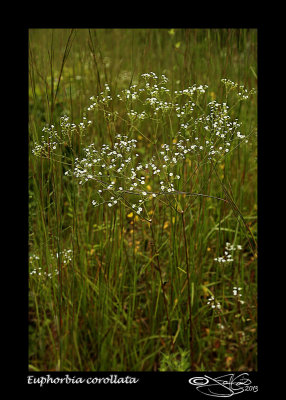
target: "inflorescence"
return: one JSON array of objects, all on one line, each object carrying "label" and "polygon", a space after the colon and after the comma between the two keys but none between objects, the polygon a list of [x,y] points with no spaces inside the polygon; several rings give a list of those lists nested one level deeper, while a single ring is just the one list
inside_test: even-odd
[{"label": "inflorescence", "polygon": [[[110,208],[122,203],[140,215],[148,215],[145,203],[161,195],[171,195],[180,193],[182,167],[185,160],[194,159],[197,164],[216,161],[230,153],[233,142],[238,143],[247,137],[241,133],[241,125],[237,119],[233,120],[229,114],[229,107],[226,102],[220,103],[213,101],[208,103],[207,110],[203,110],[200,104],[201,97],[207,95],[208,85],[194,85],[182,90],[176,90],[172,93],[168,87],[168,78],[162,74],[159,78],[154,72],[141,74],[139,82],[122,91],[116,95],[112,94],[110,87],[106,82],[103,90],[98,95],[90,97],[91,103],[87,108],[87,113],[102,111],[107,122],[118,120],[120,114],[115,108],[120,109],[120,104],[124,104],[130,127],[129,134],[115,133],[115,141],[112,145],[104,144],[99,148],[93,143],[83,149],[84,157],[76,157],[72,169],[66,171],[64,175],[77,177],[79,186],[92,181],[96,190],[96,195],[92,202],[95,207],[105,204]],[[135,127],[139,127],[144,120],[158,121],[165,116],[177,119],[179,130],[170,136],[170,142],[158,145],[154,143],[155,154],[147,161],[141,160],[136,140],[133,135]],[[60,117],[60,134],[56,131],[54,125],[42,129],[47,137],[43,135],[40,143],[36,143],[32,153],[37,156],[52,157],[56,152],[59,144],[67,142],[71,143],[74,135],[84,136],[88,128],[92,125],[92,121],[85,114],[82,121],[77,125],[70,122],[67,116]],[[255,90],[248,91],[244,86],[239,86],[230,80],[222,79],[227,95],[232,91],[236,91],[236,95],[239,101],[246,100]],[[231,256],[225,253],[224,257],[216,258],[218,262],[232,262]],[[152,175],[152,187],[157,189],[152,191],[149,180]]]},{"label": "inflorescence", "polygon": [[[43,277],[51,279],[55,276],[59,275],[59,271],[57,267],[52,270],[48,269],[48,271],[43,270],[45,269],[38,265],[41,265],[41,260],[38,254],[32,254],[29,258],[29,263],[31,267],[33,267],[30,272],[30,275],[35,275],[38,277]],[[52,252],[50,255],[51,259],[60,259],[61,263],[63,266],[67,265],[71,263],[73,258],[73,253],[72,249],[65,249],[59,253],[58,252],[54,255]]]},{"label": "inflorescence", "polygon": [[213,260],[219,263],[229,263],[234,261],[232,255],[233,257],[233,252],[237,250],[242,250],[242,246],[240,245],[235,246],[230,244],[229,242],[226,242],[225,249],[223,256],[217,257]]}]

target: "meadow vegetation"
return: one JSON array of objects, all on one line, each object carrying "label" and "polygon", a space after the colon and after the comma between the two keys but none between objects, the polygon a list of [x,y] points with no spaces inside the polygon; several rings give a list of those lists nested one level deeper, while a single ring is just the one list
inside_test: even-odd
[{"label": "meadow vegetation", "polygon": [[30,29],[29,34],[29,341],[29,370],[34,371],[249,371],[257,368],[257,30],[249,29]]}]

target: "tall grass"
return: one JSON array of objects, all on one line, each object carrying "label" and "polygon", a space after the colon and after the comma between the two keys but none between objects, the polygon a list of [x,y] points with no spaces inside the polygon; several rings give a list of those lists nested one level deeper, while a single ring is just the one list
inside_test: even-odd
[{"label": "tall grass", "polygon": [[[29,200],[29,366],[31,370],[84,371],[177,371],[255,370],[257,358],[256,334],[257,288],[256,218],[257,214],[256,161],[256,96],[237,104],[231,92],[227,98],[221,79],[226,78],[250,89],[256,87],[256,59],[257,31],[242,29],[73,29],[31,29],[29,36],[29,133],[30,137]],[[204,163],[196,156],[176,166],[176,172],[181,178],[176,185],[177,195],[162,194],[149,200],[143,212],[138,214],[130,205],[139,198],[129,193],[124,193],[126,201],[120,201],[113,207],[91,205],[97,197],[98,182],[89,179],[83,186],[72,172],[86,154],[84,149],[92,143],[97,150],[104,144],[115,146],[117,133],[137,140],[137,154],[144,164],[153,156],[160,157],[161,144],[176,145],[181,137],[178,133],[180,126],[174,112],[168,112],[137,122],[127,115],[135,108],[134,102],[119,100],[116,95],[140,83],[142,74],[152,71],[168,77],[168,87],[172,93],[193,85],[209,85],[206,94],[200,97],[198,114],[212,101],[231,104],[230,116],[242,123],[241,131],[247,136],[248,142],[236,143],[227,156]],[[113,101],[101,104],[100,109],[88,111],[92,96],[98,96],[105,88],[105,84],[109,85]],[[147,173],[146,180],[148,195],[160,191],[154,177]],[[65,114],[76,127],[67,134],[59,123]],[[47,152],[39,151],[38,156],[32,152],[43,134]],[[52,151],[53,129],[58,132],[60,145]],[[82,130],[79,124],[90,119],[92,123]],[[232,262],[219,262],[219,257],[232,257]],[[138,114],[148,108],[138,102]],[[42,132],[43,128],[52,125],[52,130]],[[122,176],[122,185],[128,182]]]}]

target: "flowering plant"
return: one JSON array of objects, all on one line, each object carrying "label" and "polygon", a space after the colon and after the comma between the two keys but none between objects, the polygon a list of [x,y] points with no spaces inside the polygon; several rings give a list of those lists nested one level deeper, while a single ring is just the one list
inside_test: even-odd
[{"label": "flowering plant", "polygon": [[[94,142],[83,149],[84,157],[74,157],[71,164],[72,168],[66,171],[64,175],[76,177],[80,186],[89,181],[94,183],[95,195],[91,205],[95,206],[106,205],[110,208],[122,203],[151,223],[148,206],[149,202],[167,195],[174,198],[168,203],[177,210],[179,206],[175,195],[182,194],[189,196],[203,196],[214,197],[207,194],[188,192],[188,180],[182,182],[186,164],[193,165],[194,171],[203,165],[220,161],[243,141],[247,143],[249,135],[241,134],[241,125],[237,118],[233,119],[230,112],[232,108],[226,103],[231,91],[238,102],[246,100],[255,92],[226,79],[221,80],[225,87],[226,101],[222,103],[212,100],[203,109],[203,98],[207,92],[208,86],[195,84],[184,89],[172,91],[164,86],[169,82],[165,75],[157,76],[154,72],[142,74],[140,82],[122,90],[116,97],[112,96],[110,87],[106,83],[103,91],[97,96],[90,97],[91,103],[87,108],[86,113],[94,112],[95,120],[98,113],[102,113],[107,124],[114,127],[114,135],[109,135],[113,144],[102,144],[99,149]],[[82,138],[93,123],[85,114],[82,121],[78,125],[70,123],[68,115],[60,118],[60,134],[56,131],[54,125],[43,130],[47,137],[42,136],[41,144],[37,143],[32,151],[35,156],[53,157],[63,162],[63,154],[56,153],[58,146],[68,142],[73,153],[72,143],[75,136]],[[168,143],[158,143],[157,134],[151,140],[143,133],[145,121],[155,121],[156,130],[163,126],[169,128]],[[138,140],[134,138],[135,132],[140,132],[140,138],[144,137],[152,146],[153,156],[146,160],[142,155],[144,146],[138,147]],[[119,119],[128,123],[129,129],[128,134],[116,133],[115,123]],[[120,113],[115,108],[124,105],[124,112]],[[175,132],[172,119],[179,128]]]}]

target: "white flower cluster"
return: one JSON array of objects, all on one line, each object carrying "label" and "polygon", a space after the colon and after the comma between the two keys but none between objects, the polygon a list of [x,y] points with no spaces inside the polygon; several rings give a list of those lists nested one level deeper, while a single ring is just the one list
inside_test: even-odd
[{"label": "white flower cluster", "polygon": [[127,113],[127,114],[131,120],[134,120],[138,118],[139,120],[143,120],[147,118],[148,116],[144,109],[141,113],[133,110],[129,110],[131,111]]},{"label": "white flower cluster", "polygon": [[52,279],[52,277],[59,274],[59,273],[58,269],[54,269],[54,270],[53,274],[52,272],[47,273],[46,271],[42,271],[42,268],[40,267],[35,267],[30,273],[30,275],[37,275],[39,277],[46,277]]},{"label": "white flower cluster", "polygon": [[[93,143],[84,149],[85,155],[84,159],[75,158],[75,167],[73,173],[74,176],[81,179],[79,185],[91,179],[97,180],[105,186],[105,182],[100,181],[103,177],[110,177],[113,172],[116,176],[120,176],[124,170],[128,167],[131,161],[130,153],[132,152],[133,148],[136,148],[137,139],[130,139],[130,141],[127,136],[116,135],[119,141],[115,142],[112,148],[109,145],[103,144],[100,150],[96,150]],[[110,181],[104,188],[112,190],[115,182]]]},{"label": "white flower cluster", "polygon": [[65,135],[69,136],[69,135],[74,133],[75,132],[77,128],[76,124],[72,123],[69,122],[69,117],[65,115],[61,117],[60,118],[60,124],[62,132],[65,137]]},{"label": "white flower cluster", "polygon": [[226,88],[226,93],[228,94],[231,90],[236,89],[238,89],[237,96],[241,101],[246,100],[250,97],[249,96],[256,93],[255,89],[251,89],[250,91],[247,90],[244,85],[242,85],[238,86],[238,84],[231,81],[232,80],[226,79],[225,78],[220,80],[223,82]]},{"label": "white flower cluster", "polygon": [[[73,253],[72,249],[64,249],[64,250],[60,252],[60,255],[61,261],[63,264],[67,264],[71,262],[72,261]],[[56,254],[56,258],[59,258],[59,254],[57,252]]]},{"label": "white flower cluster", "polygon": [[237,250],[242,250],[242,246],[240,245],[235,246],[230,244],[229,242],[226,242],[225,248],[224,255],[219,257],[214,258],[214,261],[221,263],[226,263],[233,262],[232,253]]},{"label": "white flower cluster", "polygon": [[[140,162],[140,158],[137,152],[137,139],[130,139],[126,136],[118,134],[116,137],[117,140],[112,147],[108,145],[102,145],[101,149],[97,150],[93,144],[84,149],[85,157],[80,160],[75,158],[75,166],[73,171],[67,171],[65,175],[73,175],[79,179],[79,184],[81,185],[91,180],[98,186],[97,192],[98,198],[91,201],[94,206],[98,206],[106,203],[110,208],[122,201],[126,203],[126,199],[123,195],[130,194],[138,196],[138,204],[130,202],[129,207],[133,209],[139,214],[143,211],[143,204],[160,194],[171,194],[176,192],[175,182],[180,181],[180,176],[175,171],[176,165],[180,160],[185,159],[186,153],[193,150],[184,146],[182,141],[176,144],[169,145],[165,144],[161,145],[162,151],[157,159],[154,155],[147,163]],[[151,192],[148,188],[147,180],[151,174],[156,180],[151,184],[160,188],[160,192]]]},{"label": "white flower cluster", "polygon": [[186,95],[192,97],[195,93],[201,95],[199,94],[204,94],[208,88],[208,85],[201,85],[197,86],[195,83],[194,85],[183,90],[175,91],[174,93],[177,95]]},{"label": "white flower cluster", "polygon": [[238,130],[241,125],[236,118],[233,122],[228,112],[229,106],[225,103],[220,103],[213,101],[208,104],[211,112],[207,115],[203,115],[193,122],[195,126],[200,132],[200,125],[206,133],[205,143],[207,146],[208,159],[213,159],[217,155],[222,156],[229,152],[233,140],[246,138]]},{"label": "white flower cluster", "polygon": [[[49,272],[43,271],[43,267],[35,266],[34,264],[39,262],[40,258],[37,254],[32,254],[29,258],[30,263],[33,267],[33,268],[30,273],[30,275],[36,275],[40,277],[46,277],[51,279],[54,276],[59,274],[59,270],[56,268],[52,271],[54,272]],[[73,251],[70,249],[64,249],[64,250],[60,252],[61,262],[61,263],[66,265],[70,263],[72,261]],[[57,252],[54,256],[54,254],[50,254],[51,259],[59,258],[59,254]]]},{"label": "white flower cluster", "polygon": [[54,270],[54,272],[49,272],[43,271],[42,267],[40,267],[37,265],[40,259],[40,257],[36,254],[32,254],[29,258],[30,265],[34,267],[33,268],[30,272],[30,275],[35,275],[39,277],[46,277],[51,279],[53,276],[58,274],[59,273],[57,269]]},{"label": "white flower cluster", "polygon": [[[225,150],[221,145],[215,150],[218,140],[206,140],[201,134],[192,138],[184,138],[175,143],[161,145],[161,150],[147,162],[140,162],[140,157],[137,152],[137,139],[131,139],[126,136],[119,134],[115,136],[117,140],[112,147],[105,144],[97,151],[93,143],[84,149],[85,157],[80,160],[76,157],[75,162],[75,169],[71,172],[67,170],[66,175],[72,174],[79,179],[80,185],[92,180],[99,185],[98,192],[98,198],[93,200],[92,203],[95,207],[105,203],[110,207],[126,200],[122,194],[131,193],[140,196],[139,203],[131,206],[139,214],[141,213],[143,204],[151,198],[155,197],[159,194],[171,194],[176,192],[176,188],[173,183],[180,178],[176,171],[176,167],[182,164],[182,161],[194,154],[201,154],[201,159],[212,156],[218,153],[227,152],[231,142],[225,142]],[[204,123],[211,120],[212,127],[204,130],[213,132],[216,129],[215,135],[221,140],[227,135],[226,129],[235,131],[239,125],[236,121],[232,122],[226,122],[227,127],[224,126],[226,118],[226,105],[220,105],[216,103],[211,103],[211,108],[214,107],[215,111],[205,118]],[[160,186],[160,192],[151,192],[147,190],[147,178],[151,175],[159,180],[154,182],[156,187]],[[227,261],[232,261],[229,256]],[[221,116],[225,117],[223,122]],[[110,195],[107,199],[105,195]],[[200,118],[201,122],[204,118]]]},{"label": "white flower cluster", "polygon": [[41,137],[41,143],[35,142],[32,152],[35,156],[42,156],[46,157],[51,154],[57,149],[58,145],[63,144],[67,139],[71,144],[71,138],[77,133],[82,137],[84,136],[86,131],[87,127],[91,125],[92,121],[83,116],[83,121],[77,125],[69,122],[69,117],[65,115],[60,118],[60,133],[56,130],[53,124],[49,127],[45,127],[41,130],[46,134],[47,138],[43,135]]},{"label": "white flower cluster", "polygon": [[93,103],[86,109],[89,111],[96,109],[99,105],[106,105],[111,101],[113,100],[112,96],[110,94],[111,91],[109,85],[105,83],[105,87],[103,91],[97,96],[91,96],[90,99]]},{"label": "white flower cluster", "polygon": [[[132,120],[136,119],[141,120],[148,118],[151,118],[158,115],[159,111],[165,112],[173,109],[174,105],[173,102],[166,101],[165,95],[170,95],[170,90],[163,86],[163,85],[169,81],[163,73],[160,78],[153,72],[140,75],[144,82],[143,86],[141,88],[140,85],[135,84],[129,87],[129,89],[123,89],[120,94],[117,94],[117,99],[124,102],[128,103],[133,104],[135,100],[138,100],[140,104],[147,107],[146,111],[138,112],[133,109],[128,112],[128,117]],[[152,110],[152,115],[148,112]]]},{"label": "white flower cluster", "polygon": [[35,142],[35,146],[33,150],[32,148],[32,153],[36,156],[46,156],[55,150],[56,150],[59,141],[58,138],[58,134],[56,130],[55,129],[54,125],[49,126],[51,128],[45,127],[41,131],[48,135],[47,140],[43,134],[41,137],[41,143]]},{"label": "white flower cluster", "polygon": [[221,82],[225,85],[226,93],[227,97],[229,93],[232,90],[237,88],[238,84],[236,83],[235,83],[229,79],[224,78],[220,80],[222,81]]},{"label": "white flower cluster", "polygon": [[233,295],[236,296],[243,296],[239,293],[238,292],[242,290],[241,287],[233,287]]},{"label": "white flower cluster", "polygon": [[236,246],[231,244],[228,242],[226,242],[226,248],[229,252],[230,251],[242,250],[242,246],[240,245],[236,245]]},{"label": "white flower cluster", "polygon": [[133,85],[129,87],[131,88],[129,89],[123,89],[121,93],[121,97],[120,95],[117,95],[117,98],[120,100],[136,100],[138,97],[139,92],[136,91],[137,85]]},{"label": "white flower cluster", "polygon": [[147,80],[151,78],[156,79],[158,79],[158,76],[153,72],[149,72],[151,73],[145,73],[141,75],[143,78]]},{"label": "white flower cluster", "polygon": [[242,294],[240,293],[242,289],[241,287],[233,287],[233,296],[238,297],[238,301],[242,304],[244,304],[244,301],[239,298],[242,297]]},{"label": "white flower cluster", "polygon": [[[214,296],[212,296],[208,298],[207,305],[209,305],[211,309],[214,309],[221,310],[221,306],[220,302],[217,301]],[[241,292],[242,288],[240,287],[233,287],[232,292],[234,297],[237,297],[239,303],[244,304],[244,302],[245,301],[241,300],[242,295]],[[218,327],[221,329],[224,329],[224,326],[219,324],[218,323]]]},{"label": "white flower cluster", "polygon": [[240,99],[241,100],[246,100],[250,97],[249,96],[255,93],[255,91],[253,88],[249,93],[248,90],[242,85],[240,86],[239,87],[239,93],[238,91],[237,95]]},{"label": "white flower cluster", "polygon": [[211,309],[215,309],[219,310],[221,309],[221,305],[219,301],[215,300],[214,296],[210,296],[212,297],[208,298],[208,300],[207,304],[211,306],[210,307]]},{"label": "white flower cluster", "polygon": [[30,263],[32,263],[36,260],[39,260],[40,258],[38,255],[34,254],[33,254],[29,257]]},{"label": "white flower cluster", "polygon": [[[229,152],[233,141],[244,139],[245,135],[241,134],[240,125],[237,119],[233,120],[229,114],[229,106],[225,103],[221,104],[215,101],[208,103],[208,109],[204,111],[199,104],[199,98],[204,95],[207,89],[207,85],[193,85],[173,93],[164,86],[169,82],[165,75],[158,76],[153,72],[140,75],[139,82],[124,89],[114,98],[124,103],[124,111],[130,122],[129,136],[116,134],[117,141],[111,146],[103,144],[100,149],[96,149],[94,142],[84,149],[85,156],[81,158],[75,158],[73,171],[66,171],[64,175],[72,175],[79,179],[79,184],[82,185],[89,181],[93,181],[97,187],[97,198],[93,199],[92,204],[96,206],[106,203],[110,208],[122,201],[139,214],[143,211],[145,202],[161,194],[171,194],[177,192],[176,185],[184,160],[194,158],[195,164],[204,163],[223,157]],[[178,119],[179,130],[172,133],[173,143],[154,146],[153,157],[147,161],[140,161],[140,149],[137,150],[137,139],[131,139],[137,124],[142,124],[147,120],[159,122],[158,113],[162,116],[163,125],[172,123],[173,116]],[[41,145],[36,143],[33,151],[34,155],[48,154],[68,138],[70,145],[72,136],[76,133],[83,137],[86,130],[92,123],[85,115],[79,125],[71,124],[67,115],[60,118],[60,135],[56,132],[53,125],[43,130],[50,136],[46,141],[43,136]],[[115,110],[116,104],[109,107],[109,102],[113,101],[109,85],[105,83],[104,90],[97,96],[90,97],[92,103],[86,111],[103,111],[106,122],[115,121],[120,113]],[[227,80],[223,81],[227,88],[237,88],[237,84]],[[138,196],[138,202],[134,203],[134,197],[129,201],[126,197],[127,193]],[[216,259],[220,262],[231,261],[231,256]],[[151,182],[155,191],[146,190]],[[153,181],[148,183],[149,176],[153,176]],[[241,92],[245,93],[244,88]]]}]

